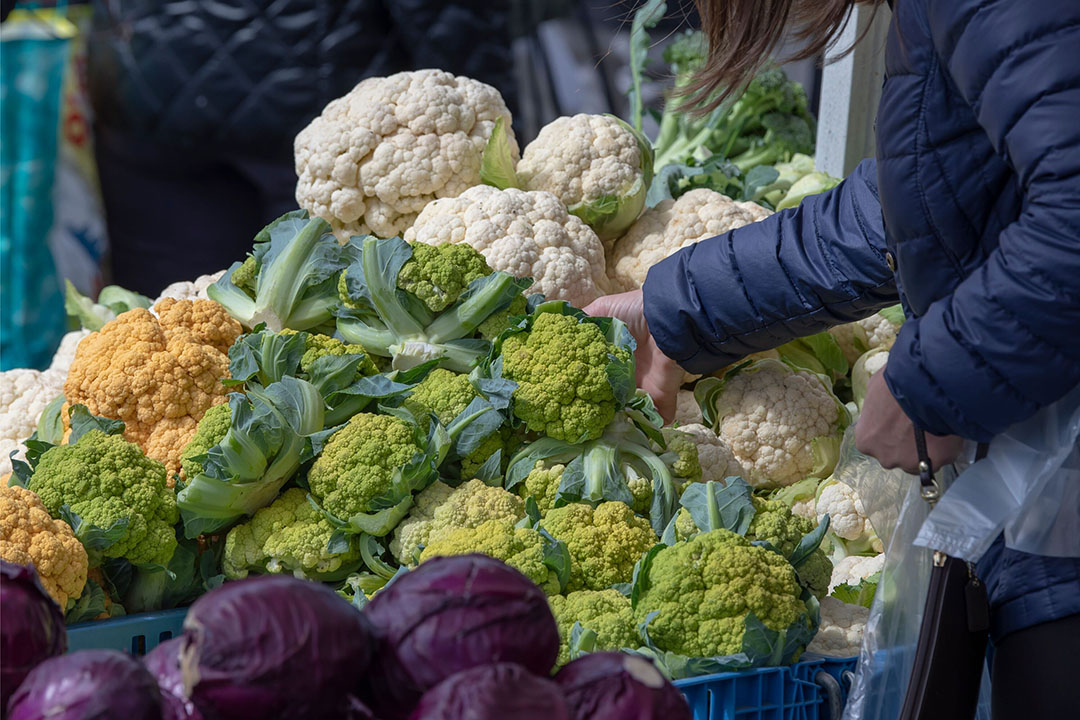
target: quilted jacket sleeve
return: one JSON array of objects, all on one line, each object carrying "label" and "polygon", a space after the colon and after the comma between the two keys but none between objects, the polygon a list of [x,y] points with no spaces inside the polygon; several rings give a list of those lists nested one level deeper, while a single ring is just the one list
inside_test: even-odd
[{"label": "quilted jacket sleeve", "polygon": [[788,341],[864,317],[898,300],[894,276],[885,262],[885,243],[876,183],[876,163],[869,159],[860,164],[850,177],[831,191],[805,199],[798,208],[777,213],[764,220],[683,249],[651,268],[644,285],[645,315],[654,338],[664,352],[692,373],[712,372],[751,353],[776,347]]},{"label": "quilted jacket sleeve", "polygon": [[1015,170],[1024,198],[1022,215],[1003,230],[987,260],[950,295],[931,305],[922,317],[904,324],[887,366],[886,382],[910,418],[934,434],[952,433],[983,442],[1063,396],[1080,381],[1080,121],[1080,66],[1076,55],[1080,42],[1080,3],[1027,3],[942,0],[930,3],[929,24],[940,61],[997,150]]}]

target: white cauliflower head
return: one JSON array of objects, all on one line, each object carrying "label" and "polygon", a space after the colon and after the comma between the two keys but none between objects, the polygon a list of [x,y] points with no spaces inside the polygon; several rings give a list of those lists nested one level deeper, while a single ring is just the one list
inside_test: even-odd
[{"label": "white cauliflower head", "polygon": [[193,281],[179,281],[166,286],[161,292],[158,298],[153,301],[154,306],[163,299],[170,298],[181,300],[209,299],[207,288],[216,282],[226,273],[225,269],[209,275],[202,275]]},{"label": "white cauliflower head", "polygon": [[521,189],[552,192],[566,205],[571,213],[582,218],[603,238],[614,238],[627,229],[642,211],[652,174],[652,148],[627,124],[613,115],[578,114],[558,118],[541,129],[537,137],[524,150],[515,171],[518,184]]},{"label": "white cauliflower head", "polygon": [[[350,93],[333,101],[295,138],[294,149],[297,178],[296,198],[299,205],[330,223],[341,242],[354,234],[373,234],[383,238],[402,234],[425,205],[436,198],[453,197],[480,183],[481,156],[497,119],[502,118],[508,127],[511,116],[498,90],[486,84],[439,70],[427,69],[362,80]],[[506,131],[513,155],[518,149],[511,130]]]},{"label": "white cauliflower head", "polygon": [[902,307],[897,305],[857,321],[830,328],[829,331],[836,339],[850,365],[855,363],[859,357],[868,351],[879,348],[890,350],[895,341],[898,331],[904,319]]},{"label": "white cauliflower head", "polygon": [[680,389],[678,392],[676,410],[673,425],[683,426],[702,423],[702,413],[697,401],[692,390]]},{"label": "white cauliflower head", "polygon": [[533,277],[534,283],[527,292],[541,292],[549,299],[565,300],[578,307],[583,307],[607,292],[603,247],[595,233],[579,218],[569,214],[562,202],[551,193],[513,189],[500,190],[489,185],[474,186],[457,197],[437,200],[427,205],[404,235],[406,242],[436,245],[451,243],[467,243],[483,255],[491,267],[519,277]]},{"label": "white cauliflower head", "polygon": [[820,605],[821,624],[815,636],[806,648],[810,652],[825,656],[846,658],[858,656],[870,611],[864,606],[845,603],[836,598],[828,596],[821,600]]},{"label": "white cauliflower head", "polygon": [[697,395],[704,398],[705,424],[716,428],[718,434],[731,448],[735,457],[747,471],[746,480],[755,487],[766,488],[788,486],[809,476],[826,477],[835,465],[843,432],[848,420],[846,411],[820,377],[811,373],[795,369],[778,360],[762,359],[723,378],[705,378],[696,388]]},{"label": "white cauliflower head", "polygon": [[869,549],[879,553],[883,550],[882,544],[875,532],[861,500],[854,489],[845,483],[830,479],[821,483],[817,489],[815,508],[817,522],[821,522],[826,514],[830,516],[830,532],[843,541],[849,552],[862,552]]},{"label": "white cauliflower head", "polygon": [[13,369],[0,372],[0,458],[0,476],[11,472],[10,453],[18,449],[20,458],[25,451],[23,443],[35,430],[42,411],[54,399],[62,394],[66,371],[52,370]]},{"label": "white cauliflower head", "polygon": [[839,585],[846,585],[857,586],[864,580],[882,571],[884,566],[885,555],[882,553],[870,556],[852,555],[842,558],[835,562],[830,581],[829,593],[833,592]]},{"label": "white cauliflower head", "polygon": [[654,208],[646,210],[628,232],[616,241],[611,249],[608,264],[614,290],[628,291],[642,287],[650,267],[683,248],[742,226],[761,220],[770,215],[770,211],[752,202],[736,201],[716,191],[701,188],[690,191],[676,200],[664,200]]},{"label": "white cauliflower head", "polygon": [[702,470],[701,482],[722,481],[727,477],[736,476],[741,477],[745,475],[745,470],[736,458],[727,443],[708,427],[698,423],[680,426],[678,430],[692,437],[697,447],[700,465]]},{"label": "white cauliflower head", "polygon": [[[49,370],[61,372],[64,378],[73,361],[78,346],[82,339],[88,336],[92,331],[85,329],[80,329],[66,333],[63,337],[59,346],[50,363]],[[62,388],[63,379],[62,377],[59,384]]]}]

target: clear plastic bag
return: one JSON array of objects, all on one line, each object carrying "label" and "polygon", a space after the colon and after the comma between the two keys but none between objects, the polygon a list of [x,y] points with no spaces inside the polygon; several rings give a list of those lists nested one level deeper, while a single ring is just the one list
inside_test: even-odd
[{"label": "clear plastic bag", "polygon": [[930,513],[915,540],[917,545],[941,550],[952,556],[974,561],[980,559],[992,542],[1004,531],[1006,546],[1022,552],[1059,557],[1080,557],[1080,392],[1080,385],[1063,398],[1025,421],[1010,428],[991,442],[987,456],[964,470]]},{"label": "clear plastic bag", "polygon": [[[884,469],[874,460],[857,452],[850,431],[842,446],[840,462],[834,476],[852,486],[860,496],[875,529],[884,544],[886,556],[881,578],[865,631],[858,664],[843,716],[844,720],[895,720],[899,715],[912,671],[932,568],[932,552],[913,543],[931,508],[921,497],[918,479],[901,471]],[[984,668],[977,719],[989,720],[990,679]],[[956,477],[951,467],[937,475],[944,488]]]}]

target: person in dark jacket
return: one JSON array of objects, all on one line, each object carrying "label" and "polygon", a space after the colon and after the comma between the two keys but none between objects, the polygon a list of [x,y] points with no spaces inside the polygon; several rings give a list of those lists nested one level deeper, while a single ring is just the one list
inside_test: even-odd
[{"label": "person in dark jacket", "polygon": [[[984,443],[1062,397],[1080,383],[1080,61],[1080,4],[1069,2],[995,2],[988,0],[895,0],[885,55],[886,75],[877,118],[877,151],[834,190],[805,200],[801,206],[682,250],[651,268],[642,291],[602,298],[585,310],[626,319],[639,339],[639,383],[652,394],[664,417],[671,417],[682,372],[709,373],[756,352],[866,316],[900,299],[907,314],[884,371],[873,376],[856,429],[857,446],[887,467],[917,470],[914,425],[930,434],[930,454],[936,466],[955,460],[964,438]],[[1080,697],[1073,667],[1080,640],[1080,537],[1074,558],[1051,558],[1010,550],[1000,537],[977,565],[991,601],[993,709],[996,718],[1075,717]],[[715,52],[689,92],[691,100],[707,98],[719,87],[737,87],[774,48],[789,20],[804,29],[810,55],[822,50],[847,17],[852,0],[750,2],[739,0],[700,0],[703,22]]]},{"label": "person in dark jacket", "polygon": [[499,89],[513,113],[516,98],[511,57],[509,4],[476,0],[340,0],[257,0],[216,2],[107,0],[94,3],[93,27],[88,40],[89,88],[96,117],[95,143],[111,249],[111,282],[154,296],[169,283],[220,270],[249,252],[254,234],[273,218],[296,208],[293,138],[328,102],[349,92],[362,78],[416,69],[437,68],[486,82]]}]

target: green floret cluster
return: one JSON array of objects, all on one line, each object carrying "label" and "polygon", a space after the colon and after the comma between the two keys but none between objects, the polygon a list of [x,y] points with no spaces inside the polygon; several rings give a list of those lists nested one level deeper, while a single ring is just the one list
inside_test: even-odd
[{"label": "green floret cluster", "polygon": [[411,512],[395,529],[389,550],[401,564],[413,566],[417,564],[421,549],[459,528],[472,529],[490,520],[504,520],[512,524],[525,517],[524,502],[517,496],[499,487],[488,486],[475,478],[454,489],[442,482],[435,482],[416,496]]},{"label": "green floret cluster", "polygon": [[679,490],[680,494],[688,483],[700,480],[702,476],[702,468],[700,464],[698,449],[694,438],[685,433],[675,429],[665,428],[662,433],[667,446],[664,457],[671,469],[674,476],[680,480]]},{"label": "green floret cluster", "polygon": [[618,405],[608,374],[610,355],[628,361],[632,353],[607,341],[602,329],[593,323],[581,321],[572,315],[544,312],[536,317],[530,330],[507,337],[502,344],[503,376],[519,384],[513,396],[515,415],[527,424],[528,429],[559,440],[579,442],[598,438],[614,417]]},{"label": "green floret cluster", "polygon": [[479,252],[467,244],[447,244],[436,246],[419,243],[412,245],[412,259],[402,267],[397,279],[398,287],[416,296],[433,312],[440,312],[455,302],[473,280],[490,275],[493,271]]},{"label": "green floret cluster", "polygon": [[568,590],[602,590],[617,584],[630,582],[635,564],[659,539],[650,526],[648,519],[635,515],[630,507],[620,502],[604,502],[594,508],[589,504],[576,503],[550,509],[540,522],[540,527],[566,544],[572,560]]},{"label": "green floret cluster", "polygon": [[492,341],[511,326],[511,319],[526,314],[528,302],[524,295],[518,295],[510,304],[506,310],[490,316],[476,328],[478,333],[482,338]]},{"label": "green floret cluster", "polygon": [[338,554],[328,552],[328,543],[335,530],[331,523],[309,503],[304,492],[297,488],[290,488],[270,505],[257,511],[251,520],[230,530],[226,538],[222,561],[222,569],[228,579],[242,579],[250,573],[291,573],[297,576],[326,581],[342,579],[358,567],[361,560],[359,552],[352,547],[346,552]]},{"label": "green floret cluster", "polygon": [[193,478],[203,471],[202,464],[192,459],[204,454],[223,440],[231,424],[231,409],[229,403],[222,403],[209,408],[200,420],[195,433],[181,453],[181,467],[184,478]]},{"label": "green floret cluster", "polygon": [[556,668],[570,662],[570,640],[574,624],[579,622],[582,628],[592,631],[597,636],[588,651],[617,651],[623,648],[637,648],[640,643],[630,599],[614,589],[597,591],[583,590],[549,597],[548,601],[556,620],[560,637],[560,647]]},{"label": "green floret cluster", "polygon": [[516,488],[517,493],[523,498],[532,497],[537,504],[538,509],[542,516],[546,515],[554,506],[555,501],[565,468],[565,464],[549,464],[538,460],[534,468]]},{"label": "green floret cluster", "polygon": [[363,347],[357,344],[348,344],[330,336],[319,333],[307,333],[305,340],[305,349],[300,361],[300,369],[306,374],[310,374],[316,360],[324,356],[360,355],[364,358],[357,367],[357,376],[370,376],[378,373],[379,371],[375,364]]},{"label": "green floret cluster", "polygon": [[707,657],[731,655],[742,651],[746,620],[751,613],[770,630],[785,631],[808,612],[806,606],[800,598],[802,591],[793,568],[783,557],[732,532],[720,529],[702,534],[658,551],[635,590],[642,589],[634,605],[635,619],[643,623],[651,613],[656,612],[647,628],[651,641],[661,650],[691,657]]},{"label": "green floret cluster", "polygon": [[500,560],[513,567],[528,577],[550,595],[561,592],[562,588],[557,573],[545,563],[545,539],[541,533],[531,528],[518,528],[510,519],[491,519],[475,527],[457,528],[441,535],[424,548],[420,556],[420,564],[435,557],[481,553]]},{"label": "green floret cluster", "polygon": [[309,471],[308,480],[312,493],[322,504],[323,508],[338,518],[346,519],[358,513],[369,513],[383,508],[374,506],[376,502],[392,492],[395,471],[405,465],[422,449],[418,443],[412,426],[400,419],[392,416],[360,413],[351,418],[346,426],[334,434]]},{"label": "green floret cluster", "polygon": [[255,299],[256,278],[258,270],[258,264],[254,256],[249,255],[240,266],[239,266],[229,275],[233,284],[245,292],[251,298]]},{"label": "green floret cluster", "polygon": [[145,456],[139,446],[129,442],[119,435],[109,435],[97,429],[86,432],[75,444],[52,447],[42,455],[27,486],[39,496],[52,516],[58,517],[65,505],[87,525],[109,531],[120,523],[127,523],[114,542],[103,550],[104,557],[124,558],[135,564],[144,563],[168,564],[177,546],[175,527],[179,519],[174,491],[166,485],[166,471],[162,464]]},{"label": "green floret cluster", "polygon": [[411,392],[404,405],[414,416],[422,429],[427,432],[430,422],[429,414],[434,414],[444,427],[449,425],[469,404],[478,395],[467,375],[452,372],[442,368],[434,368],[424,380],[412,388]]}]

